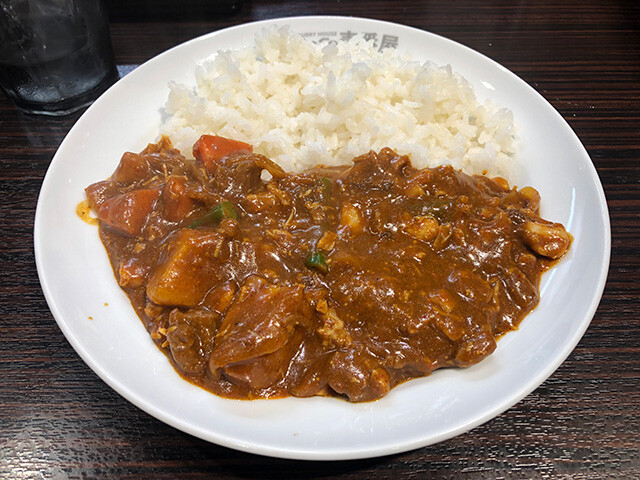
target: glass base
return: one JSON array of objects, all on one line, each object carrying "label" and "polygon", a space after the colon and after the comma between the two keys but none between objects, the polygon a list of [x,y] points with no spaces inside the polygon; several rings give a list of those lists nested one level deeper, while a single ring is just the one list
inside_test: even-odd
[{"label": "glass base", "polygon": [[24,113],[35,115],[58,116],[69,115],[90,105],[112,85],[119,79],[118,72],[114,66],[98,84],[83,94],[61,100],[57,102],[44,104],[42,103],[28,102],[18,98],[10,98],[16,107]]}]

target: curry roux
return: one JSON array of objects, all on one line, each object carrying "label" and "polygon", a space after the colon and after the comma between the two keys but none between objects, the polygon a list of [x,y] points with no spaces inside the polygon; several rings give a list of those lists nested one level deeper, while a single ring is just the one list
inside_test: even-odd
[{"label": "curry roux", "polygon": [[[126,152],[111,178],[87,187],[87,196],[100,221],[100,234],[117,278],[152,337],[184,378],[220,396],[244,399],[290,396],[337,395],[356,402],[378,399],[404,380],[427,375],[440,367],[465,367],[479,362],[495,350],[497,338],[514,328],[538,304],[540,276],[570,247],[571,237],[561,224],[548,222],[538,217],[539,195],[533,188],[511,189],[504,179],[467,175],[448,166],[421,170],[413,168],[409,159],[387,148],[355,158],[352,166],[316,167],[298,174],[288,174],[261,154],[233,153],[217,161],[187,160],[165,139],[137,154]],[[264,169],[272,175],[268,182],[260,178]]]}]

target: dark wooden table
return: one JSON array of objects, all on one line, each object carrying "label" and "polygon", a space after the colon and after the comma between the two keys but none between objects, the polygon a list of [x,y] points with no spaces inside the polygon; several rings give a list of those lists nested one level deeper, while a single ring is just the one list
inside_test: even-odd
[{"label": "dark wooden table", "polygon": [[635,1],[582,0],[579,4],[570,0],[406,1],[302,1],[286,0],[246,1],[240,10],[225,14],[193,14],[208,2],[184,0],[188,13],[148,19],[129,15],[122,2],[112,3],[112,37],[118,65],[138,64],[183,41],[211,31],[249,21],[292,15],[329,14],[364,16],[401,23],[443,35],[491,57],[527,81],[565,117],[585,145],[602,179],[610,209],[613,235],[610,273],[602,301],[586,334],[570,357],[543,385],[507,412],[470,432],[442,443],[403,454],[370,460],[321,463],[278,460],[237,452],[201,441],[164,424],[128,403],[98,378],[67,343],[49,311],[38,282],[33,251],[33,219],[39,189],[49,163],[60,142],[78,117],[51,119],[26,116],[16,111],[3,96],[0,100],[0,380],[0,478],[216,478],[220,477],[277,478],[323,477],[330,478],[640,478],[640,102],[640,8]]}]

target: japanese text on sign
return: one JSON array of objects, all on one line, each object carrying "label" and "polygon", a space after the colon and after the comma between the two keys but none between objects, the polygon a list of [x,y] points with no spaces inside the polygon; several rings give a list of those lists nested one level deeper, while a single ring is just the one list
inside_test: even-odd
[{"label": "japanese text on sign", "polygon": [[312,32],[305,32],[300,34],[306,38],[310,38],[315,44],[321,44],[336,43],[338,40],[343,41],[347,41],[359,35],[363,37],[366,41],[372,42],[373,46],[380,51],[387,48],[397,48],[399,43],[399,37],[394,35],[385,34],[381,34],[378,32],[357,32],[349,30],[345,31],[334,31]]}]

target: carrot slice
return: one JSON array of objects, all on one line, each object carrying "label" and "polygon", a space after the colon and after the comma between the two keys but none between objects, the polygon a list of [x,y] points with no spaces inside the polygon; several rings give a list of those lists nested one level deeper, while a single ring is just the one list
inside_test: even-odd
[{"label": "carrot slice", "polygon": [[139,234],[146,223],[149,216],[153,210],[156,201],[160,194],[159,189],[144,189],[142,190],[134,190],[109,199],[103,202],[99,207],[97,211],[97,215],[99,219],[112,227],[132,236]]},{"label": "carrot slice", "polygon": [[234,153],[252,153],[254,147],[249,144],[235,140],[213,135],[202,135],[194,145],[193,150],[194,157],[209,171],[214,170],[217,163],[222,159]]}]

